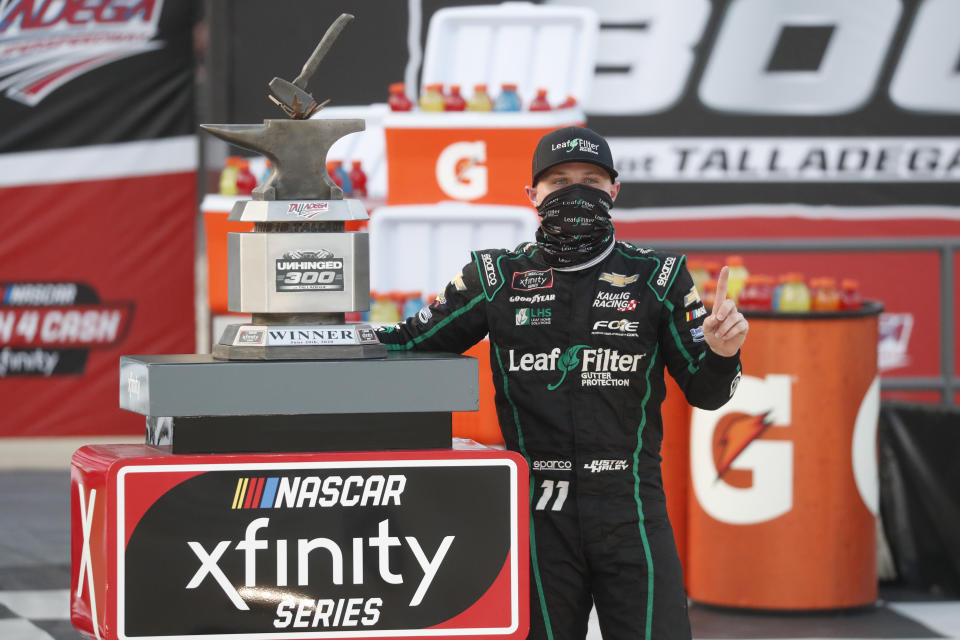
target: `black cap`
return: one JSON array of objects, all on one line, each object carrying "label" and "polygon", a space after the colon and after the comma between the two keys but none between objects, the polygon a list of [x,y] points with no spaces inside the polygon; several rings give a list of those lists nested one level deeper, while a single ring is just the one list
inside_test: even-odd
[{"label": "black cap", "polygon": [[555,130],[543,136],[538,143],[533,156],[532,169],[532,184],[535,185],[543,172],[556,165],[568,162],[586,162],[600,166],[610,174],[611,180],[615,180],[618,174],[613,165],[612,155],[605,139],[591,129],[575,126],[570,126]]}]

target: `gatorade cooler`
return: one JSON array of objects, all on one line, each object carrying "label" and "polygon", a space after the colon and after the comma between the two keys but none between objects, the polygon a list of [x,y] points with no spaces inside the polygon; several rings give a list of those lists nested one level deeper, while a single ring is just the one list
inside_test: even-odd
[{"label": "gatorade cooler", "polygon": [[[529,105],[540,87],[547,90],[547,100],[555,106],[571,95],[581,104],[589,94],[595,65],[599,24],[596,12],[589,8],[512,2],[489,6],[446,7],[437,11],[430,20],[421,79],[424,86],[432,84],[472,86],[483,83],[495,100],[504,83],[516,84],[522,105]],[[576,107],[551,111],[473,112],[394,112],[383,118],[388,164],[387,204],[394,205],[448,201],[529,206],[522,187],[530,183],[532,154],[538,140],[548,132],[564,126],[585,124],[584,112]]]},{"label": "gatorade cooler", "polygon": [[787,610],[814,610],[864,606],[876,601],[875,533],[878,496],[875,438],[879,405],[879,381],[877,374],[878,303],[867,303],[861,311],[794,314],[750,313],[751,332],[742,350],[743,375],[731,401],[718,411],[693,410],[690,437],[690,506],[688,516],[688,596],[697,601],[721,606]]}]

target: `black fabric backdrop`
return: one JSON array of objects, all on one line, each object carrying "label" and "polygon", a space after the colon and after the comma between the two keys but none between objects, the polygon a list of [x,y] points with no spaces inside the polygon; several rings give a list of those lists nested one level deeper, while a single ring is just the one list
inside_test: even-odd
[{"label": "black fabric backdrop", "polygon": [[931,405],[884,403],[881,408],[878,435],[881,517],[899,577],[909,586],[923,588],[944,596],[960,597],[960,465],[956,462],[960,449],[960,409]]}]

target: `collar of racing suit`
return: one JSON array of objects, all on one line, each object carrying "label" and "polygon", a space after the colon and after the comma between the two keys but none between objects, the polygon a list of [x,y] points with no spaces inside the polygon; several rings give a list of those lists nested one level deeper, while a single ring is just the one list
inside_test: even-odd
[{"label": "collar of racing suit", "polygon": [[574,265],[567,267],[553,267],[554,271],[571,272],[589,268],[599,263],[607,257],[613,250],[616,240],[613,236],[608,246],[599,254],[593,258],[581,264]]}]

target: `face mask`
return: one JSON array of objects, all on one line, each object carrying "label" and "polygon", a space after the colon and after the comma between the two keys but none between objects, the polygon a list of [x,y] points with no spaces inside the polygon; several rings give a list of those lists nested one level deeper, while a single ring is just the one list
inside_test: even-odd
[{"label": "face mask", "polygon": [[587,262],[604,251],[613,239],[614,231],[609,212],[614,202],[606,191],[581,184],[574,184],[553,192],[545,197],[537,209],[541,217],[541,224],[536,233],[537,241],[543,250],[545,263],[555,267],[569,267]]}]

